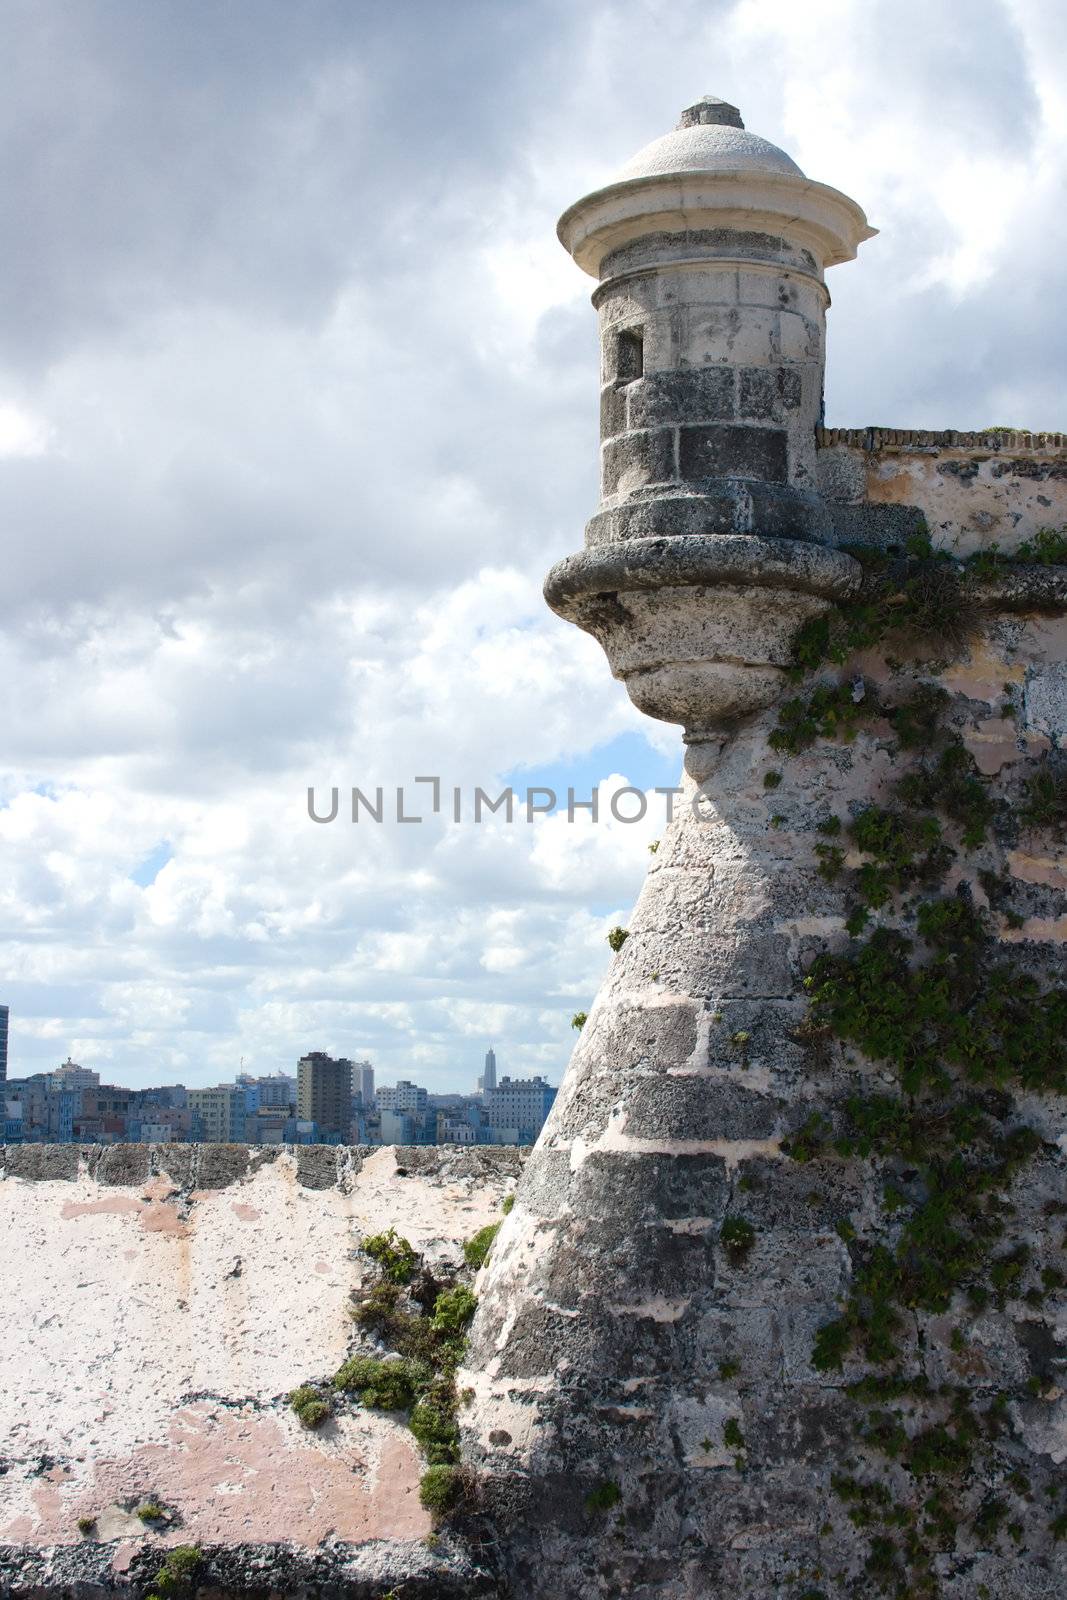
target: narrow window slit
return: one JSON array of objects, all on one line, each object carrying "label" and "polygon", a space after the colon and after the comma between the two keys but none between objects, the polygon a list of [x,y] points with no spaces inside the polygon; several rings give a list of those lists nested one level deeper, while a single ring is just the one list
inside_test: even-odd
[{"label": "narrow window slit", "polygon": [[618,333],[616,351],[616,380],[621,383],[628,383],[643,376],[643,337],[639,331],[628,330]]}]

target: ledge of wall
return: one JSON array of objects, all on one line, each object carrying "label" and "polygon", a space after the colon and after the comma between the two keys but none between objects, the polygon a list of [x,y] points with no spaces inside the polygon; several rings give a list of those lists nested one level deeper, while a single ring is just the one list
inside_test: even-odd
[{"label": "ledge of wall", "polygon": [[1004,430],[977,432],[949,430],[897,429],[870,426],[863,428],[816,428],[816,448],[823,449],[839,446],[855,447],[870,451],[900,447],[931,449],[951,448],[956,449],[994,451],[1004,454],[1048,452],[1061,453],[1067,451],[1067,434],[1060,432],[1031,432],[1027,430]]}]

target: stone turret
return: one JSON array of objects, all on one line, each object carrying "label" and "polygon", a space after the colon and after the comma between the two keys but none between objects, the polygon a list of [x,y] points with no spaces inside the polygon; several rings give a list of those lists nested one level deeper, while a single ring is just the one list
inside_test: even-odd
[{"label": "stone turret", "polygon": [[545,589],[550,606],[597,637],[637,706],[697,733],[768,703],[777,692],[793,629],[854,587],[858,570],[847,558],[813,543],[831,537],[831,518],[815,487],[816,426],[821,421],[827,267],[853,259],[860,242],[874,235],[858,205],[834,189],[806,178],[789,155],[746,130],[736,108],[708,96],[683,112],[678,128],[643,148],[609,183],[567,209],[558,235],[581,268],[600,281],[594,296],[601,338],[601,504],[586,529],[586,551],[553,569]]},{"label": "stone turret", "polygon": [[[1067,1454],[1062,1225],[1067,1129],[1067,1004],[1061,952],[1067,934],[1065,628],[1067,536],[1049,535],[973,571],[924,544],[919,509],[823,505],[813,468],[821,399],[826,267],[848,260],[871,231],[853,201],[805,177],[783,151],[745,132],[737,109],[709,97],[561,219],[560,237],[593,277],[602,338],[603,496],[582,550],[549,573],[548,604],[598,638],[638,707],[686,731],[682,795],[482,1278],[466,1369],[465,1452],[522,1600],[623,1595],[641,1600],[845,1599],[879,1585],[894,1596],[1017,1597],[1064,1592],[1067,1507],[1056,1464]],[[839,526],[869,546],[860,560],[834,546]]]}]

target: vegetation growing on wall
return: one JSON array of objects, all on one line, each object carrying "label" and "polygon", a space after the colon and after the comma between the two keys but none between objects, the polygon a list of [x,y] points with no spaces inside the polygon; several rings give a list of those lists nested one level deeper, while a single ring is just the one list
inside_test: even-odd
[{"label": "vegetation growing on wall", "polygon": [[[975,873],[991,906],[982,910],[964,878],[954,894],[945,891],[949,868],[986,846],[994,829],[1009,837],[1021,827],[1062,832],[1067,824],[1067,781],[1047,760],[1030,773],[1015,811],[996,799],[945,716],[950,700],[935,684],[913,683],[893,705],[880,704],[867,685],[823,684],[783,706],[771,745],[793,755],[821,738],[848,740],[863,720],[884,717],[894,734],[899,771],[889,804],[823,820],[815,847],[822,874],[848,887],[850,946],[818,956],[805,979],[810,1009],[800,1037],[860,1054],[889,1080],[848,1096],[825,1116],[813,1115],[785,1149],[797,1162],[870,1162],[882,1180],[883,1206],[874,1224],[839,1228],[852,1262],[851,1289],[839,1315],[818,1331],[811,1357],[816,1370],[853,1376],[845,1391],[854,1404],[857,1459],[833,1478],[833,1490],[867,1543],[866,1570],[875,1586],[900,1598],[938,1594],[933,1558],[956,1549],[961,1536],[984,1549],[1018,1545],[1031,1490],[1012,1440],[1011,1403],[1041,1400],[1042,1379],[1005,1390],[994,1380],[935,1384],[924,1375],[920,1340],[935,1341],[935,1318],[954,1317],[941,1367],[967,1372],[971,1323],[987,1309],[1022,1303],[1031,1321],[1067,1284],[1067,1239],[1036,1242],[1015,1229],[1011,1191],[1018,1174],[1051,1152],[1019,1113],[1013,1097],[1019,1092],[1067,1093],[1067,989],[1042,980],[1033,956],[998,941],[998,930],[1021,922],[1010,907],[1012,884],[985,865]],[[965,576],[955,565],[945,585],[927,581],[935,558],[913,551],[903,571],[872,563],[880,582],[851,607],[799,630],[797,670],[845,659],[853,649],[896,643],[899,617],[934,631],[938,607],[949,647],[971,623]],[[1054,1501],[1046,1518],[1052,1538],[1067,1537],[1067,1510]],[[846,844],[863,859],[846,870]]]},{"label": "vegetation growing on wall", "polygon": [[1037,531],[1032,539],[1023,542],[1011,553],[1003,552],[995,542],[969,558],[966,564],[969,571],[980,576],[992,576],[1011,564],[1067,565],[1067,528],[1057,530],[1042,528]]},{"label": "vegetation growing on wall", "polygon": [[[377,1276],[356,1299],[350,1312],[362,1335],[375,1349],[354,1351],[326,1384],[304,1383],[290,1393],[289,1402],[305,1427],[318,1428],[345,1401],[376,1410],[403,1414],[429,1465],[420,1485],[420,1503],[440,1517],[470,1497],[469,1477],[459,1465],[458,1395],[455,1380],[478,1299],[469,1286],[456,1278],[435,1276],[409,1241],[392,1230],[363,1240],[363,1249],[377,1269]],[[476,1269],[485,1263],[501,1223],[482,1228],[464,1246],[465,1262]],[[509,1194],[501,1204],[506,1216],[515,1196]]]},{"label": "vegetation growing on wall", "polygon": [[154,1589],[146,1600],[184,1600],[195,1593],[195,1585],[202,1558],[199,1548],[195,1546],[176,1546],[169,1550],[154,1579]]}]

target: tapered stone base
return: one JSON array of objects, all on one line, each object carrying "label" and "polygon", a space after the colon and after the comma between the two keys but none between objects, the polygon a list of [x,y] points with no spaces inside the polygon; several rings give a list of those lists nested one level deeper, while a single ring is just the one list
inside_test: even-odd
[{"label": "tapered stone base", "polygon": [[[868,1544],[831,1488],[831,1475],[853,1468],[913,1491],[915,1482],[856,1439],[857,1405],[844,1388],[867,1368],[851,1359],[836,1373],[811,1364],[816,1332],[836,1316],[855,1269],[844,1236],[880,1215],[886,1173],[867,1161],[797,1162],[782,1147],[812,1115],[887,1086],[884,1072],[828,1043],[805,1042],[803,975],[817,953],[847,944],[845,891],[819,873],[817,824],[888,796],[896,776],[891,728],[876,722],[850,746],[822,743],[802,757],[781,759],[767,749],[770,712],[734,737],[690,746],[681,811],[659,845],[624,942],[590,1011],[555,1106],[479,1286],[480,1306],[461,1383],[475,1392],[463,1416],[466,1456],[478,1472],[522,1600],[626,1595],[631,1600],[761,1600],[808,1593],[843,1600],[867,1584]],[[966,1360],[951,1353],[948,1318],[911,1314],[899,1335],[901,1369],[930,1381],[1010,1394],[1019,1465],[1032,1489],[1016,1508],[1024,1542],[987,1548],[970,1533],[936,1559],[942,1595],[962,1599],[1059,1594],[1067,1578],[1062,1551],[1050,1533],[1044,1487],[1055,1484],[1067,1444],[1067,1402],[1027,1399],[1048,1315],[1012,1302],[976,1322]],[[982,683],[1020,666],[985,646],[947,677],[966,738],[983,751]],[[1013,1190],[1016,1232],[1047,1233],[1044,1207],[1062,1192],[1065,1165],[1054,1149]],[[971,891],[982,904],[977,869],[1028,871],[993,839],[969,861]],[[1067,1127],[1063,1104],[1034,1097],[1018,1112],[1051,1139]],[[725,1219],[741,1218],[753,1231],[750,1249],[732,1253],[720,1237]],[[1055,978],[1061,951],[1033,935],[1033,967]],[[1041,737],[1020,727],[1006,770],[1041,748]],[[763,786],[768,769],[783,771],[777,788]],[[977,1504],[980,1484],[961,1491]]]}]

